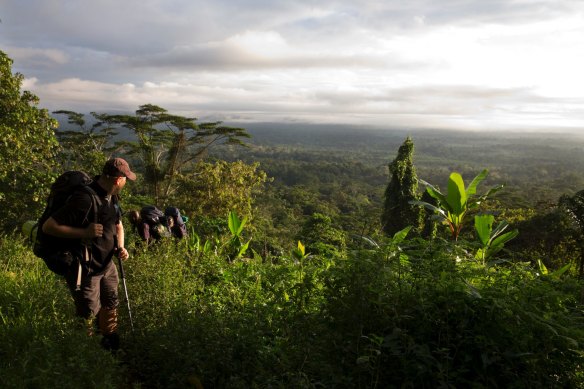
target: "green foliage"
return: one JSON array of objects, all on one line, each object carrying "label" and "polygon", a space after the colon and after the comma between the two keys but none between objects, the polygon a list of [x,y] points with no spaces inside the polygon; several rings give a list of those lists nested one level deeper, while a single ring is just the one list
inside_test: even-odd
[{"label": "green foliage", "polygon": [[173,203],[185,210],[187,214],[202,215],[209,217],[223,217],[232,210],[246,217],[250,217],[254,198],[267,180],[266,174],[258,169],[258,164],[247,164],[240,161],[231,163],[224,161],[218,161],[214,163],[200,162],[195,165],[193,173],[182,175],[177,178],[177,187],[181,188],[181,192],[172,198]]},{"label": "green foliage", "polygon": [[582,253],[580,234],[574,227],[573,222],[568,214],[556,207],[535,209],[528,213],[517,216],[509,214],[506,219],[511,215],[513,224],[521,233],[506,246],[510,251],[511,257],[516,261],[530,261],[533,266],[537,267],[538,260],[544,263],[547,268],[553,271],[558,269],[569,263],[579,263]]},{"label": "green foliage", "polygon": [[228,226],[232,236],[229,240],[226,245],[226,249],[230,260],[241,258],[246,252],[249,246],[251,238],[245,242],[242,241],[242,235],[243,229],[247,222],[247,217],[240,219],[235,212],[231,211],[228,217]]},{"label": "green foliage", "polygon": [[417,201],[413,201],[410,203],[424,206],[434,212],[438,218],[448,225],[453,240],[457,240],[466,221],[468,214],[479,207],[488,197],[503,187],[502,185],[492,188],[484,194],[479,196],[476,193],[478,184],[484,180],[489,172],[485,169],[474,178],[466,189],[462,177],[457,171],[450,174],[448,184],[448,191],[446,195],[442,194],[438,189],[428,183],[424,182],[427,187],[427,191],[433,198],[437,200],[439,205],[437,206],[427,202]]},{"label": "green foliage", "polygon": [[0,374],[3,388],[77,388],[82,387],[95,388],[116,387],[122,384],[127,376],[127,372],[110,353],[100,349],[99,338],[89,338],[83,328],[74,316],[73,303],[65,283],[47,268],[42,261],[34,256],[29,247],[23,245],[20,239],[3,236],[0,240],[0,323]]},{"label": "green foliage", "polygon": [[328,258],[339,255],[345,251],[346,247],[346,234],[338,226],[334,225],[332,219],[325,215],[318,213],[314,213],[304,224],[297,238],[305,243],[311,252],[316,255],[321,255]]},{"label": "green foliage", "polygon": [[538,265],[540,273],[544,276],[550,277],[551,279],[558,280],[569,270],[572,265],[573,264],[569,263],[565,265],[561,268],[554,271],[550,272],[545,265],[541,260],[538,260]]},{"label": "green foliage", "polygon": [[494,216],[490,214],[486,214],[482,215],[475,215],[475,229],[482,247],[477,251],[476,258],[481,260],[484,265],[486,260],[492,258],[497,253],[503,249],[505,243],[515,238],[519,234],[518,230],[514,230],[504,233],[503,233],[509,225],[506,221],[502,221],[493,231]]},{"label": "green foliage", "polygon": [[12,74],[12,60],[8,58],[4,52],[0,51],[0,221],[0,230],[12,230],[26,220],[38,217],[44,206],[45,199],[48,194],[48,186],[55,176],[55,167],[54,160],[58,147],[54,132],[57,122],[49,116],[48,111],[37,107],[39,101],[38,97],[27,91],[20,92],[24,76],[18,73]]},{"label": "green foliage", "polygon": [[579,348],[583,333],[574,327],[581,319],[574,314],[579,286],[573,283],[568,287],[536,278],[530,270],[522,267],[498,268],[496,272],[487,272],[474,266],[472,261],[464,261],[454,268],[449,248],[434,243],[400,251],[390,244],[385,249],[356,253],[357,257],[332,271],[326,309],[331,318],[330,325],[335,330],[332,353],[346,356],[336,368],[353,378],[350,387],[389,387],[396,386],[419,387],[536,387],[579,386],[582,382],[581,370],[572,358],[582,359]]},{"label": "green foliage", "polygon": [[305,246],[299,241],[298,240],[297,248],[295,248],[292,252],[293,257],[298,261],[302,261],[306,259],[310,256],[310,254],[306,252]]},{"label": "green foliage", "polygon": [[414,144],[411,138],[407,137],[403,144],[399,148],[398,153],[394,160],[389,165],[389,171],[391,178],[385,192],[385,197],[384,208],[382,216],[382,226],[387,235],[392,235],[409,225],[413,226],[418,234],[421,225],[423,216],[421,208],[410,203],[419,199],[418,188],[418,180],[413,161]]},{"label": "green foliage", "polygon": [[[581,285],[565,275],[560,282],[551,277],[541,276],[522,264],[487,269],[465,259],[454,267],[454,258],[470,258],[466,250],[436,238],[431,242],[407,239],[409,227],[369,248],[326,259],[307,255],[299,244],[298,252],[275,263],[252,257],[229,262],[212,250],[195,250],[186,244],[152,246],[147,250],[130,248],[134,255],[124,264],[135,326],[131,335],[126,309],[120,308],[123,351],[118,357],[121,364],[101,351],[93,339],[73,335],[72,310],[64,288],[24,247],[8,239],[0,249],[0,267],[3,285],[0,312],[5,325],[0,335],[7,348],[0,350],[3,381],[19,388],[25,378],[41,387],[55,385],[55,377],[75,384],[89,376],[93,387],[113,387],[128,381],[134,387],[186,387],[199,383],[206,387],[438,387],[579,387],[583,384],[581,344],[584,340],[580,301]],[[33,333],[14,323],[22,316],[28,325],[39,323]],[[74,357],[76,369],[60,370],[63,359]],[[242,223],[232,218],[230,232],[241,232]],[[70,355],[58,349],[72,341]]]},{"label": "green foliage", "polygon": [[579,238],[578,240],[580,244],[579,246],[580,254],[578,270],[579,276],[580,278],[584,278],[584,191],[579,191],[573,196],[564,195],[560,197],[559,202],[560,208],[569,215],[577,227]]}]

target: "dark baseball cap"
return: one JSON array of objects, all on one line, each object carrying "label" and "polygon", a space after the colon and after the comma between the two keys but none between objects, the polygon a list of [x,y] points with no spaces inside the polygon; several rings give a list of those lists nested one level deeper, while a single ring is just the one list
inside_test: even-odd
[{"label": "dark baseball cap", "polygon": [[130,169],[129,165],[124,159],[120,158],[112,158],[105,163],[103,170],[103,174],[108,175],[114,177],[126,177],[131,180],[136,180],[136,175]]}]

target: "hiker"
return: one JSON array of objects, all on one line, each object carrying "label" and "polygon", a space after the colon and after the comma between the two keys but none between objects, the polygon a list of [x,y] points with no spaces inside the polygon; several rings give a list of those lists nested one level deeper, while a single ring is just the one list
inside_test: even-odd
[{"label": "hiker", "polygon": [[[117,308],[119,304],[118,295],[118,272],[113,260],[114,254],[124,261],[130,256],[124,245],[124,232],[118,200],[118,196],[129,179],[133,181],[137,178],[123,158],[112,158],[104,164],[102,174],[95,177],[88,187],[94,191],[96,196],[84,191],[76,191],[64,206],[51,215],[42,226],[43,233],[59,238],[67,246],[68,253],[80,253],[86,246],[90,252],[87,257],[88,261],[82,261],[80,285],[76,284],[78,269],[73,266],[64,277],[74,299],[77,315],[85,320],[89,335],[93,334],[93,323],[97,319],[98,327],[103,337],[102,344],[106,349],[115,350],[119,349],[118,321]],[[99,199],[100,206],[94,209],[95,197]],[[97,220],[97,223],[93,222],[84,227],[90,220]],[[83,241],[89,241],[90,245],[83,246]],[[96,219],[94,214],[96,209],[98,214]]]},{"label": "hiker", "polygon": [[185,217],[181,216],[180,211],[175,207],[167,207],[164,213],[155,206],[149,205],[143,207],[140,211],[134,210],[129,212],[128,217],[132,225],[134,230],[138,233],[142,240],[149,244],[162,238],[173,236],[180,239],[187,235],[185,221]]},{"label": "hiker", "polygon": [[181,239],[187,236],[186,224],[185,223],[188,219],[180,214],[180,210],[175,207],[170,206],[165,209],[165,216],[167,221],[167,225],[172,235],[177,239]]},{"label": "hiker", "polygon": [[155,206],[149,205],[143,207],[140,211],[134,210],[129,212],[129,218],[134,230],[136,230],[143,241],[149,244],[162,238],[171,236],[169,231],[164,213]]}]

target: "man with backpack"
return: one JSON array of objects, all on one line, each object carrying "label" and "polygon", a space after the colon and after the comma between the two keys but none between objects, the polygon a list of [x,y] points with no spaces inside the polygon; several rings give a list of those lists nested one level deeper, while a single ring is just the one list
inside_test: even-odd
[{"label": "man with backpack", "polygon": [[72,256],[74,261],[82,264],[78,267],[72,265],[65,273],[66,280],[75,302],[77,316],[85,319],[89,333],[93,334],[93,322],[97,318],[99,331],[103,334],[102,344],[107,349],[117,350],[119,346],[117,308],[119,303],[118,294],[118,273],[113,258],[114,254],[124,261],[129,255],[124,245],[124,229],[122,224],[118,196],[125,185],[127,179],[136,180],[136,175],[131,171],[127,162],[121,158],[114,158],[106,161],[101,175],[97,176],[88,186],[89,190],[78,190],[74,192],[63,207],[55,211],[41,226],[43,234],[58,238],[64,247],[55,254]]}]

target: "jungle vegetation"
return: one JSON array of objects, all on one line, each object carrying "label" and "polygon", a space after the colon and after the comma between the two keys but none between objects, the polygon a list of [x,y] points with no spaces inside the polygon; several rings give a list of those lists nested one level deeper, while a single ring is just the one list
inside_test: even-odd
[{"label": "jungle vegetation", "polygon": [[[5,388],[87,387],[92,388],[319,388],[464,387],[483,388],[584,387],[583,257],[584,140],[569,134],[464,133],[439,131],[369,130],[345,126],[313,127],[255,124],[200,123],[197,119],[172,115],[163,108],[146,103],[127,115],[43,110],[34,94],[21,90],[22,74],[12,74],[10,59],[0,51],[0,344],[0,377]],[[126,241],[132,257],[124,265],[134,323],[133,331],[122,300],[121,317],[122,350],[114,354],[101,349],[97,337],[88,337],[77,323],[65,284],[32,253],[29,237],[19,233],[22,222],[40,217],[52,180],[64,170],[82,169],[94,174],[110,156],[123,156],[140,176],[126,187],[120,202],[126,211],[148,204],[177,206],[188,217],[189,237],[180,241],[167,240],[145,247],[128,227]],[[409,208],[408,217],[396,216],[393,202]]]}]

